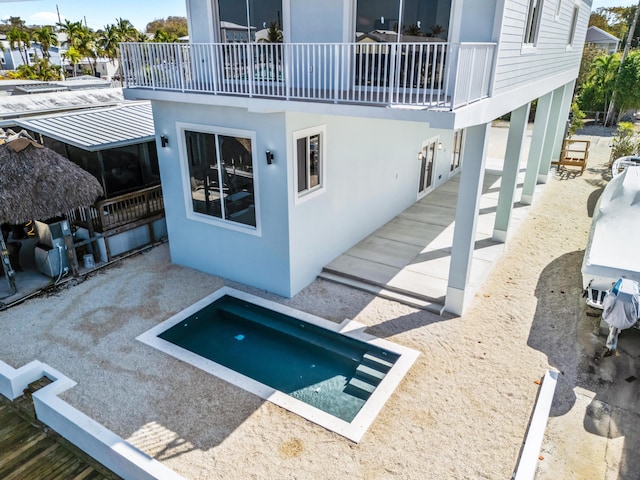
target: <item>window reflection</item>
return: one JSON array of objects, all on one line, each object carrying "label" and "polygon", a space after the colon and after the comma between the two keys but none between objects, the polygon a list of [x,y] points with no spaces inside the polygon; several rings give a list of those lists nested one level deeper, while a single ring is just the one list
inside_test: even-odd
[{"label": "window reflection", "polygon": [[243,43],[259,41],[264,41],[274,43],[282,41],[282,5],[281,0],[247,0],[243,1],[233,0],[218,0],[219,12],[221,41],[227,43]]},{"label": "window reflection", "polygon": [[[361,41],[365,39],[377,42],[394,42],[399,40],[403,42],[446,41],[451,9],[451,0],[403,0],[402,7],[399,0],[358,0],[356,15],[356,39]],[[397,33],[401,34],[399,39]]]},{"label": "window reflection", "polygon": [[193,211],[226,220],[256,227],[252,153],[251,139],[201,132],[185,131]]},{"label": "window reflection", "polygon": [[43,137],[43,142],[45,146],[61,154],[86,171],[92,174],[102,185],[107,198],[155,185],[160,184],[160,176],[156,145],[153,141],[94,152],[87,151],[58,141],[48,137]]}]

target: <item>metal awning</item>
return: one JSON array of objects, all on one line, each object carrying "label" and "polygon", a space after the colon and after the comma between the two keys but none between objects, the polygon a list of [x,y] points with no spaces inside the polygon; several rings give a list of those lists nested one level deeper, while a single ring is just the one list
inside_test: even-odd
[{"label": "metal awning", "polygon": [[136,102],[118,106],[80,111],[69,112],[53,115],[16,119],[15,123],[23,128],[87,151],[97,151],[150,141],[154,139],[154,128],[152,112],[150,102]]}]

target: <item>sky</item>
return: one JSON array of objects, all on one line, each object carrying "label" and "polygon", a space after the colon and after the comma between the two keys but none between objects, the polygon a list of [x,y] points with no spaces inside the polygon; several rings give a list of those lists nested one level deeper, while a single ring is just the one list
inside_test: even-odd
[{"label": "sky", "polygon": [[593,0],[592,10],[596,10],[597,8],[604,7],[623,7],[639,5],[637,0]]},{"label": "sky", "polygon": [[127,19],[139,30],[144,30],[147,24],[155,19],[165,18],[169,16],[181,16],[186,17],[186,0],[180,0],[46,0],[0,0],[0,18],[6,18],[10,16],[19,16],[29,25],[52,25],[58,22],[56,10],[57,4],[62,20],[67,19],[71,21],[84,21],[85,15],[87,25],[94,30],[102,28],[107,24],[114,24],[119,17]]},{"label": "sky", "polygon": [[[95,30],[102,28],[107,24],[115,23],[116,18],[122,17],[129,20],[138,30],[144,30],[146,24],[155,19],[164,18],[168,16],[186,16],[186,0],[180,0],[37,0],[0,0],[3,5],[0,9],[0,18],[6,18],[10,16],[19,16],[29,25],[55,24],[58,20],[56,5],[58,6],[61,18],[73,21],[78,21],[86,19],[87,25]],[[637,0],[593,0],[592,10],[601,7],[628,6],[639,4]]]}]

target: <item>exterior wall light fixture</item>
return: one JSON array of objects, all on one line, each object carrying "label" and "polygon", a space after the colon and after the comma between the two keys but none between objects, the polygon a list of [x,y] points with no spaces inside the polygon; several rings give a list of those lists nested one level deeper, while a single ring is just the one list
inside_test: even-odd
[{"label": "exterior wall light fixture", "polygon": [[268,165],[271,165],[273,161],[274,157],[273,153],[269,150],[266,150],[265,155],[266,153],[266,160]]},{"label": "exterior wall light fixture", "polygon": [[168,146],[169,142],[168,137],[164,135],[161,135],[160,139],[161,141],[161,145],[163,148]]}]

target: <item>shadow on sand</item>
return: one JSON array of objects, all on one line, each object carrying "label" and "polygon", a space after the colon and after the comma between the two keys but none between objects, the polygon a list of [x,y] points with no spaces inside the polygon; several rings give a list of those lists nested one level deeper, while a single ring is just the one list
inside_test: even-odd
[{"label": "shadow on sand", "polygon": [[[611,440],[624,437],[624,446],[621,450],[621,458],[612,462],[619,466],[618,479],[640,479],[640,456],[637,451],[640,444],[640,392],[636,378],[640,369],[640,332],[632,330],[622,331],[617,355],[603,358],[606,329],[600,329],[600,313],[586,306],[581,296],[582,279],[580,270],[583,256],[583,251],[575,251],[564,255],[551,262],[540,275],[535,294],[538,304],[527,345],[546,354],[550,365],[560,371],[558,382],[550,415],[556,417],[568,414],[572,408],[577,407],[576,386],[594,394],[584,414],[583,427],[585,431]],[[608,468],[612,466],[607,458]]]}]

